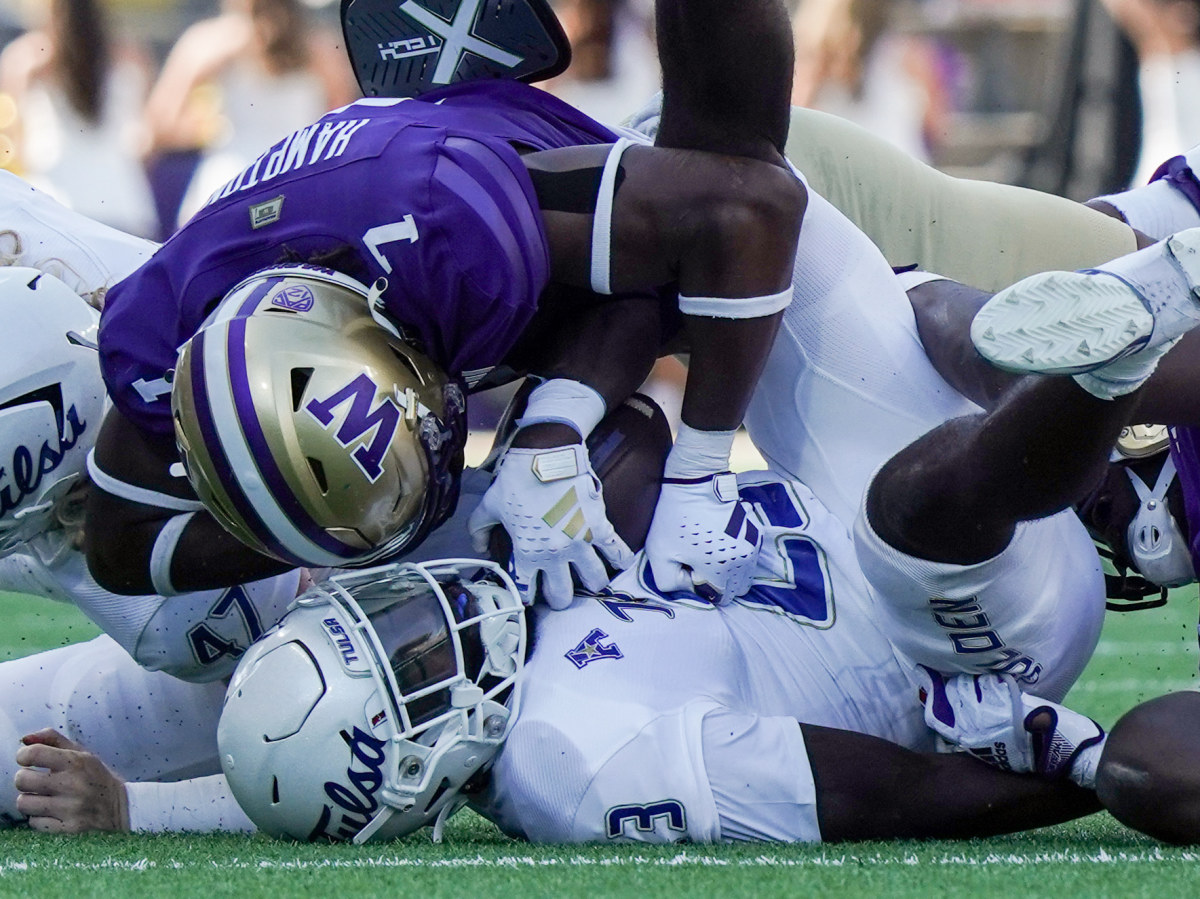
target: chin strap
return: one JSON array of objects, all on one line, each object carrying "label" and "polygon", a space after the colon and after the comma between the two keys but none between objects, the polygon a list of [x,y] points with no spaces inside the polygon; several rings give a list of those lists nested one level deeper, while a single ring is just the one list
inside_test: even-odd
[{"label": "chin strap", "polygon": [[433,843],[438,844],[443,841],[443,833],[445,822],[458,811],[467,804],[468,799],[460,795],[450,802],[445,805],[438,814],[433,826],[431,838]]},{"label": "chin strap", "polygon": [[1106,592],[1106,610],[1117,612],[1131,612],[1162,607],[1167,603],[1168,589],[1152,583],[1137,573],[1131,573],[1129,567],[1118,561],[1112,551],[1097,539],[1095,546],[1098,554],[1112,566],[1116,573],[1104,572]]}]

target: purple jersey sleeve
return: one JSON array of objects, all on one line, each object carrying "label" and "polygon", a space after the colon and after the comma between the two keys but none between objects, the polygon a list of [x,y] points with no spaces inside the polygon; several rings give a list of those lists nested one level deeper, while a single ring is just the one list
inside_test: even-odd
[{"label": "purple jersey sleeve", "polygon": [[114,403],[138,425],[160,433],[170,432],[170,381],[178,349],[192,336],[221,297],[239,281],[260,268],[290,260],[307,261],[340,251],[338,266],[367,284],[386,278],[382,300],[389,315],[420,340],[426,352],[449,372],[458,374],[489,368],[502,360],[532,316],[550,275],[544,226],[530,179],[513,145],[543,149],[614,141],[612,132],[540,90],[514,82],[492,81],[462,84],[408,101],[364,100],[331,113],[275,145],[221,189],[197,215],[138,270],[110,290],[100,325],[101,366]]}]

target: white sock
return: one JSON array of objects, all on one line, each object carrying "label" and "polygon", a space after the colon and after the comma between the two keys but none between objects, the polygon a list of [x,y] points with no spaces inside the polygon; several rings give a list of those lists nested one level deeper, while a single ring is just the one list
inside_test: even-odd
[{"label": "white sock", "polygon": [[1098,743],[1081,750],[1073,762],[1068,776],[1071,781],[1081,787],[1091,790],[1095,789],[1098,765],[1107,739],[1107,736]]},{"label": "white sock", "polygon": [[[1163,179],[1143,186],[1131,188],[1123,192],[1095,198],[1111,205],[1119,211],[1130,226],[1156,239],[1162,239],[1180,230],[1200,226],[1200,211],[1188,196],[1168,180]],[[1200,173],[1200,145],[1182,154],[1188,165],[1195,173]]]},{"label": "white sock", "polygon": [[1150,350],[1145,350],[1114,362],[1094,371],[1073,376],[1076,383],[1089,394],[1104,400],[1112,400],[1132,392],[1137,389],[1153,374],[1163,354],[1173,346],[1176,341],[1172,341],[1160,347]]},{"label": "white sock", "polygon": [[1121,193],[1095,198],[1111,205],[1118,210],[1131,227],[1155,239],[1162,239],[1179,230],[1200,226],[1200,214],[1187,198],[1167,181],[1157,181],[1150,184],[1130,189]]}]

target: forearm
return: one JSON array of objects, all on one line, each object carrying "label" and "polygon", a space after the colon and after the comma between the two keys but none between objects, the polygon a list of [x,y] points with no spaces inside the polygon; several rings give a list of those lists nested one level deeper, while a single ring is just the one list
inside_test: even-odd
[{"label": "forearm", "polygon": [[731,430],[739,427],[773,344],[782,314],[749,319],[723,319],[688,316],[687,333],[691,348],[690,362],[682,409],[682,420],[693,428],[706,431]]},{"label": "forearm", "polygon": [[163,783],[125,783],[128,813],[128,830],[137,833],[190,832],[252,832],[257,829],[237,804],[223,775],[212,775],[183,781]]},{"label": "forearm", "polygon": [[[641,296],[596,302],[581,308],[572,319],[571,326],[560,329],[546,349],[532,364],[532,373],[546,380],[562,379],[578,382],[598,395],[606,412],[615,409],[638,388],[648,375],[656,358],[660,332],[658,302],[653,299]],[[580,441],[587,436],[560,422],[525,426],[512,445],[520,447],[552,447]]]},{"label": "forearm", "polygon": [[827,842],[879,839],[967,838],[982,837],[1047,826],[1087,815],[1101,809],[1095,794],[1064,780],[1053,781],[996,769],[966,754],[917,753],[876,737],[809,725],[801,725],[817,788],[817,805],[822,837]]}]

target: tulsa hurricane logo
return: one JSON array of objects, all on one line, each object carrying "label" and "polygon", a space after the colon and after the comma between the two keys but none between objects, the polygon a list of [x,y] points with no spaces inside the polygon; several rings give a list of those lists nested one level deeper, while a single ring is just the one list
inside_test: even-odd
[{"label": "tulsa hurricane logo", "polygon": [[401,410],[391,397],[385,397],[381,403],[374,405],[379,389],[375,382],[364,372],[326,399],[312,399],[304,409],[328,430],[334,419],[334,411],[347,402],[350,406],[334,437],[345,448],[357,443],[361,444],[350,454],[360,468],[373,484],[382,474],[382,460],[393,440],[401,418]]},{"label": "tulsa hurricane logo", "polygon": [[615,643],[604,643],[600,641],[608,639],[608,635],[598,628],[594,628],[571,650],[565,653],[565,657],[580,670],[595,661],[603,659],[623,659],[623,653]]},{"label": "tulsa hurricane logo", "polygon": [[65,410],[61,384],[57,383],[17,398],[0,407],[0,412],[33,407],[38,404],[47,403],[53,411],[57,437],[52,443],[44,440],[39,448],[17,444],[7,467],[0,463],[0,517],[7,515],[38,490],[44,478],[60,467],[67,452],[75,446],[87,427],[87,421],[80,421],[75,405]]}]

